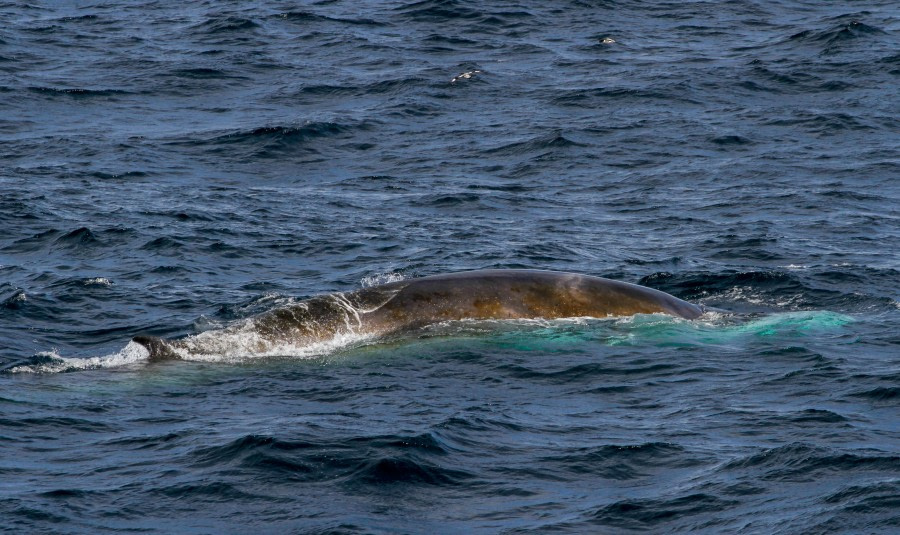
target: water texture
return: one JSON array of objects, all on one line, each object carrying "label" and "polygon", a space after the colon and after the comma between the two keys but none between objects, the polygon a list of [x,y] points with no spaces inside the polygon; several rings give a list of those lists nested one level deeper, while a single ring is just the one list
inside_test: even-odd
[{"label": "water texture", "polygon": [[[263,533],[586,532],[896,533],[900,528],[900,13],[895,2],[804,2],[472,1],[372,2],[113,2],[0,2],[0,370],[0,530],[12,533]],[[691,322],[664,317],[444,323],[403,338],[338,340],[320,347],[155,364],[129,339],[138,333],[175,337],[213,331],[298,299],[405,278],[479,268],[544,268],[598,275],[650,286],[722,311]]]}]

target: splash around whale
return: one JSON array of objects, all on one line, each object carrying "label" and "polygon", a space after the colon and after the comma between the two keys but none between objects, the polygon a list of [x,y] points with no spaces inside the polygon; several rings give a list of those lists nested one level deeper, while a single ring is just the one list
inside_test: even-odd
[{"label": "splash around whale", "polygon": [[433,324],[458,320],[549,319],[581,317],[604,318],[614,316],[661,313],[685,319],[695,319],[703,314],[705,308],[684,301],[661,291],[629,283],[581,274],[551,271],[510,269],[469,271],[398,281],[348,292],[322,295],[249,318],[226,328],[179,339],[167,340],[150,336],[137,336],[132,340],[148,349],[151,361],[194,358],[210,355],[250,353],[277,355],[280,348],[319,344],[351,337],[372,338],[414,331]]}]

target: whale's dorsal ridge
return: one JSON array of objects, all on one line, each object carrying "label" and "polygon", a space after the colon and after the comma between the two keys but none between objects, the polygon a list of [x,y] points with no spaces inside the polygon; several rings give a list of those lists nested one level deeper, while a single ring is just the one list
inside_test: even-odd
[{"label": "whale's dorsal ridge", "polygon": [[356,308],[359,313],[364,314],[368,314],[376,311],[386,305],[398,295],[410,282],[404,280],[390,283],[383,285],[364,288],[344,294],[345,297],[350,304]]}]

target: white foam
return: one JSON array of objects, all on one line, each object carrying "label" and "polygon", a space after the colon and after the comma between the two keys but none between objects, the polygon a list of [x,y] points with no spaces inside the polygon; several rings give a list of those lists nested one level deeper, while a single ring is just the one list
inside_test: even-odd
[{"label": "white foam", "polygon": [[285,340],[273,340],[265,338],[252,328],[252,322],[237,330],[208,331],[179,340],[179,345],[172,350],[183,360],[190,361],[236,363],[259,358],[274,357],[311,358],[328,354],[347,347],[364,343],[376,337],[376,335],[351,332],[343,332],[323,341],[308,343],[298,343]]},{"label": "white foam", "polygon": [[[312,358],[330,354],[348,347],[361,345],[375,339],[377,335],[365,335],[352,332],[340,333],[327,340],[305,344],[268,340],[252,330],[252,322],[247,322],[234,331],[228,329],[204,332],[179,340],[179,347],[172,348],[182,360],[199,362],[238,363],[254,359],[268,357]],[[150,351],[142,345],[131,341],[121,350],[115,353],[96,357],[80,358],[63,357],[55,350],[39,353],[33,357],[31,363],[23,363],[8,369],[5,373],[56,373],[95,369],[118,368],[147,363]]]},{"label": "white foam", "polygon": [[132,341],[127,344],[123,349],[116,353],[102,356],[85,358],[69,358],[60,356],[56,350],[39,353],[34,358],[37,362],[30,364],[23,364],[8,369],[7,373],[55,373],[79,370],[122,367],[139,363],[146,362],[149,358],[149,351],[143,346]]},{"label": "white foam", "polygon": [[236,306],[235,310],[238,315],[245,315],[255,313],[264,306],[266,310],[270,309],[292,305],[296,300],[292,297],[286,297],[274,292],[268,292],[244,305]]},{"label": "white foam", "polygon": [[756,305],[763,305],[767,303],[758,295],[751,294],[751,289],[748,287],[734,287],[722,296],[726,301],[737,302],[742,301]]},{"label": "white foam", "polygon": [[[629,323],[636,318],[632,316],[611,316],[601,318],[590,316],[578,316],[548,319],[544,318],[476,319],[467,319],[449,320],[432,324],[422,327],[420,333],[426,336],[467,335],[479,335],[505,332],[509,331],[540,332],[546,330],[575,327],[579,328],[597,325],[617,325],[622,322]],[[685,321],[662,314],[642,315],[643,316],[663,321]]]},{"label": "white foam", "polygon": [[385,284],[401,281],[406,278],[400,273],[396,272],[389,272],[387,273],[380,273],[364,277],[360,281],[361,286],[365,288]]},{"label": "white foam", "polygon": [[212,319],[202,314],[193,324],[196,331],[201,332],[221,329],[225,326],[223,323]]},{"label": "white foam", "polygon": [[82,283],[87,286],[97,285],[102,286],[109,286],[113,284],[109,279],[102,277],[93,278],[87,279]]}]

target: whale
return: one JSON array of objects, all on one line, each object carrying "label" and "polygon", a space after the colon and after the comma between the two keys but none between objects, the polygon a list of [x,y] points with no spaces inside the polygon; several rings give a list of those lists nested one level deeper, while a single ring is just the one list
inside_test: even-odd
[{"label": "whale", "polygon": [[[293,347],[325,342],[341,336],[356,335],[375,337],[408,333],[439,323],[461,320],[550,319],[587,317],[600,318],[659,313],[690,320],[703,315],[705,307],[687,302],[662,291],[626,282],[588,275],[566,272],[523,269],[489,269],[436,275],[386,283],[350,291],[321,295],[271,310],[221,329],[169,340],[147,335],[134,336],[133,341],[148,350],[150,362],[244,351],[265,354],[277,353],[279,347]],[[229,347],[239,340],[240,347]]]}]

